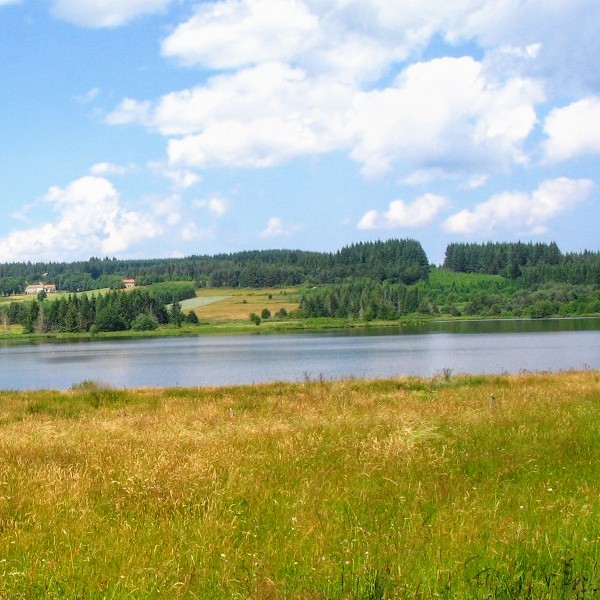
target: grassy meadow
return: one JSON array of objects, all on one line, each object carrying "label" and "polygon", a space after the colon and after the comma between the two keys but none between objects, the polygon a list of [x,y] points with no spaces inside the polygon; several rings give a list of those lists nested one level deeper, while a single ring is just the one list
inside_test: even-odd
[{"label": "grassy meadow", "polygon": [[248,321],[249,315],[253,313],[260,315],[263,309],[267,308],[274,317],[283,307],[288,313],[298,308],[301,292],[299,288],[288,288],[284,289],[276,288],[202,288],[197,291],[197,298],[202,299],[216,299],[217,301],[208,303],[195,309],[196,313],[200,319],[210,322],[242,320],[240,321]]},{"label": "grassy meadow", "polygon": [[241,387],[116,390],[85,382],[68,391],[0,392],[0,598],[98,599],[102,598],[305,599],[464,598],[595,598],[600,596],[600,372],[453,377],[448,372],[431,379],[307,381]]}]

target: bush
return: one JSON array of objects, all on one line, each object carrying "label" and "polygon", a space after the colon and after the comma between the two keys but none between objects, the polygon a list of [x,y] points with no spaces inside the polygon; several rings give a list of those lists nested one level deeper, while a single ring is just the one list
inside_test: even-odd
[{"label": "bush", "polygon": [[158,323],[154,317],[150,314],[146,313],[141,313],[134,319],[131,325],[131,329],[135,331],[145,331],[156,330],[158,327]]},{"label": "bush", "polygon": [[184,321],[189,324],[199,324],[199,319],[195,312],[191,309],[184,317]]}]

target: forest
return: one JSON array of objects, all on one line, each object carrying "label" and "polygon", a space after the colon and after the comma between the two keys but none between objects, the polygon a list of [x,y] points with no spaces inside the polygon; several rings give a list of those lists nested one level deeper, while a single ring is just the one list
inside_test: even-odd
[{"label": "forest", "polygon": [[[11,302],[0,309],[3,324],[22,324],[24,332],[86,332],[153,329],[167,323],[181,324],[184,320],[197,321],[193,312],[183,316],[179,301],[193,297],[199,287],[262,287],[297,286],[302,290],[298,309],[289,318],[336,318],[354,320],[395,320],[411,314],[426,318],[492,317],[523,318],[563,317],[600,314],[600,253],[594,252],[563,254],[555,243],[522,243],[448,244],[443,267],[430,265],[421,244],[411,239],[395,240],[353,244],[333,253],[280,250],[245,252],[227,255],[134,261],[95,258],[79,263],[19,263],[0,265],[0,294],[7,296],[22,292],[25,283],[46,277],[56,283],[59,290],[70,294],[51,300],[38,297],[29,302]],[[126,294],[121,292],[122,277],[134,275],[140,288]],[[82,291],[95,290],[100,286],[113,290],[107,294],[77,294]]]},{"label": "forest", "polygon": [[379,283],[368,280],[358,280],[348,283],[320,286],[306,291],[302,298],[299,313],[303,317],[335,317],[370,321],[374,319],[393,320],[412,314],[422,317],[467,318],[491,317],[498,318],[538,318],[595,315],[600,314],[600,287],[596,285],[582,285],[554,282],[531,286],[494,275],[472,275],[462,278],[460,274],[433,267],[428,280],[409,286],[387,282]]},{"label": "forest", "polygon": [[189,296],[189,285],[175,291],[174,286],[169,286],[173,292],[169,300],[171,308],[167,309],[165,291],[157,290],[153,293],[145,289],[137,289],[127,293],[114,290],[102,295],[73,294],[50,301],[43,298],[37,298],[28,302],[11,302],[3,313],[9,323],[22,325],[24,333],[93,333],[102,331],[109,332],[129,330],[138,331],[157,329],[159,325],[170,323],[180,327],[183,322],[198,323],[198,319],[193,311],[183,314],[179,300]]},{"label": "forest", "polygon": [[376,281],[395,280],[409,285],[427,277],[429,263],[421,244],[415,240],[405,239],[353,244],[333,253],[323,253],[293,250],[276,250],[250,251],[210,256],[192,256],[184,258],[133,260],[120,260],[113,258],[91,258],[86,261],[67,263],[14,263],[0,264],[0,295],[11,295],[22,293],[28,283],[39,281],[43,278],[56,284],[58,290],[68,292],[86,291],[105,288],[121,288],[123,277],[136,276],[137,284],[142,286],[171,281],[192,281],[198,287],[271,287],[307,284],[312,285],[342,281],[354,277],[368,277]]},{"label": "forest", "polygon": [[390,279],[379,281],[367,278],[335,283],[311,290],[302,297],[300,312],[303,317],[343,317],[351,319],[395,319],[414,313],[425,316],[535,318],[591,315],[600,313],[600,253],[563,254],[555,243],[490,243],[483,244],[451,244],[447,247],[443,268],[430,267],[427,277],[421,278],[412,285]]}]

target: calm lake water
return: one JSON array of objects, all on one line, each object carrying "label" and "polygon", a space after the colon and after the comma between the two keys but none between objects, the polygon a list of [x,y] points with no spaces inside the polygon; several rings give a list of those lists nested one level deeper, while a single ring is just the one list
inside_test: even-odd
[{"label": "calm lake water", "polygon": [[600,369],[600,319],[574,319],[569,320],[453,322],[414,327],[349,330],[324,333],[266,334],[69,342],[43,342],[0,345],[0,389],[66,389],[84,380],[92,380],[116,387],[171,386],[195,386],[245,384],[280,380],[295,381],[323,376],[327,379],[348,377],[385,378],[407,375],[431,376],[449,368],[454,373],[498,373],[526,371],[552,371],[587,368]]}]

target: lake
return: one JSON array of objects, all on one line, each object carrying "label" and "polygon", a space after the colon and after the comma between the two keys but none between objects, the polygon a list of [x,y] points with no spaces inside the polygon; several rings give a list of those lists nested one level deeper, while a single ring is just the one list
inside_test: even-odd
[{"label": "lake", "polygon": [[511,373],[523,371],[555,371],[573,369],[600,369],[600,318],[504,321],[437,322],[421,326],[340,330],[324,333],[224,335],[201,335],[193,337],[106,340],[69,342],[43,341],[0,345],[0,389],[66,389],[85,380],[91,380],[117,387],[176,386],[203,386],[258,383],[278,380],[291,381],[320,378],[333,379],[349,377],[370,378],[387,378],[407,375],[430,376],[449,370],[453,373]]}]

